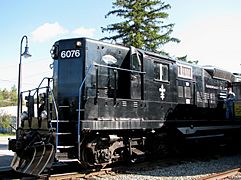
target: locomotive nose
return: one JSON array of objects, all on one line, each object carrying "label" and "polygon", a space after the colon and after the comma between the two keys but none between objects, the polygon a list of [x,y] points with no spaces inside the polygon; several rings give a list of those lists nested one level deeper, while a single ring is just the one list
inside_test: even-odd
[{"label": "locomotive nose", "polygon": [[37,129],[33,129],[33,131],[30,131],[30,129],[18,128],[17,133],[16,139],[10,140],[9,141],[9,149],[13,150],[15,153],[12,161],[11,166],[15,171],[22,173],[40,176],[43,171],[51,167],[54,160],[55,149],[52,141],[49,140],[53,137],[47,134],[44,130],[38,132]]},{"label": "locomotive nose", "polygon": [[51,144],[36,144],[36,145],[27,150],[20,156],[16,155],[18,154],[16,152],[12,161],[11,166],[15,171],[22,173],[34,175],[39,176],[46,168],[50,168],[52,165],[52,164],[54,157],[54,146]]}]

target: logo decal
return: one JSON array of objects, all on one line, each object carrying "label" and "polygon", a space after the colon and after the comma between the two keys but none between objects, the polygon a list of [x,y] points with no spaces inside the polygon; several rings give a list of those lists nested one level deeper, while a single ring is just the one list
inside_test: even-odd
[{"label": "logo decal", "polygon": [[161,88],[159,88],[160,96],[161,99],[163,100],[165,98],[165,94],[166,90],[163,85],[162,83]]}]

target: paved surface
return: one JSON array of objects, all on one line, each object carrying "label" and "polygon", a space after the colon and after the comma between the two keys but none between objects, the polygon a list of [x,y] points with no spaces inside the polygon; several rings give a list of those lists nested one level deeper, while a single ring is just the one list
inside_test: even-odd
[{"label": "paved surface", "polygon": [[7,167],[5,166],[10,166],[14,153],[13,152],[8,150],[8,138],[12,138],[10,139],[16,138],[13,136],[0,136],[0,168]]}]

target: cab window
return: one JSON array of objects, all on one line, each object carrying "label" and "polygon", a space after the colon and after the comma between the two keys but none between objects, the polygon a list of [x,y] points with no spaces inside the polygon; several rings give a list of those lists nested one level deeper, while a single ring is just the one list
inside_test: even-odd
[{"label": "cab window", "polygon": [[169,81],[169,68],[168,64],[164,64],[156,62],[154,62],[154,79],[160,81],[167,81],[165,82]]},{"label": "cab window", "polygon": [[140,62],[141,57],[138,55],[136,54],[138,53],[136,53],[132,55],[132,70],[139,71],[141,71],[141,60]]},{"label": "cab window", "polygon": [[178,64],[178,77],[190,79],[192,79],[192,67],[190,66]]}]

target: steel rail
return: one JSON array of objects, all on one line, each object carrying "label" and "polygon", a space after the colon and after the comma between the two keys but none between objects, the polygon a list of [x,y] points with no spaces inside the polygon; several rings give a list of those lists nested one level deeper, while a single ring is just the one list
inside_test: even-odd
[{"label": "steel rail", "polygon": [[241,169],[241,168],[237,168],[235,169],[234,169],[223,172],[212,174],[208,176],[197,179],[199,180],[219,180],[233,176],[239,173],[240,173]]},{"label": "steel rail", "polygon": [[73,179],[77,179],[82,178],[86,179],[90,178],[94,176],[98,176],[108,174],[113,174],[112,168],[104,168],[99,171],[95,171],[79,172],[75,172],[60,174],[55,174],[48,177],[48,180],[60,180]]}]

